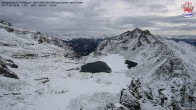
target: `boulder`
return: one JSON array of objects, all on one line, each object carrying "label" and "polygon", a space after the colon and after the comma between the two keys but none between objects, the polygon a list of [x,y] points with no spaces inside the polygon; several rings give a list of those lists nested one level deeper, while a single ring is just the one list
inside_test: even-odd
[{"label": "boulder", "polygon": [[3,76],[11,78],[19,79],[17,75],[13,72],[9,70],[6,64],[6,63],[3,62],[1,56],[0,58],[0,75]]},{"label": "boulder", "polygon": [[11,67],[12,68],[18,68],[18,64],[17,66],[12,60],[6,59],[4,61],[6,64],[7,65]]},{"label": "boulder", "polygon": [[121,92],[120,100],[120,104],[121,104],[127,108],[131,110],[141,110],[140,104],[138,99],[137,99],[129,92],[130,91],[126,89],[122,89]]},{"label": "boulder", "polygon": [[131,93],[134,97],[138,99],[142,98],[143,92],[143,91],[140,80],[138,79],[140,78],[135,77],[134,79],[133,77],[133,81],[132,79],[130,86],[129,84],[129,89]]},{"label": "boulder", "polygon": [[120,104],[117,105],[117,106],[113,103],[108,103],[105,108],[104,110],[131,110],[127,108]]}]

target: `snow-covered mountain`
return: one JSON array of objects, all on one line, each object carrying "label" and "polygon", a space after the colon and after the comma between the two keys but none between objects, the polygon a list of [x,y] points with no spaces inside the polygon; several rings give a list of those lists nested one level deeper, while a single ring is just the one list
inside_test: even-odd
[{"label": "snow-covered mountain", "polygon": [[[65,41],[50,35],[39,33],[41,32],[14,27],[12,24],[4,21],[0,21],[0,108],[3,110],[59,110],[140,110],[180,110],[184,107],[191,108],[196,108],[196,95],[195,91],[196,81],[196,48],[184,42],[176,42],[159,37],[152,34],[147,30],[144,31],[137,28],[132,31],[128,31],[118,36],[106,39],[104,41],[96,43],[93,39],[93,44],[85,44],[84,47],[91,47],[96,50],[89,55],[80,58],[76,58],[76,53],[72,50],[74,46],[77,50],[83,39],[74,40],[73,47],[64,42]],[[84,64],[96,61],[104,61],[111,69],[111,73],[96,73],[96,74],[80,72],[80,67]],[[126,60],[132,61],[138,64],[135,67],[127,68],[125,61]],[[82,48],[79,52],[83,52]],[[85,56],[86,49],[84,49]]]},{"label": "snow-covered mountain", "polygon": [[[177,43],[171,40],[167,40],[160,37],[152,35],[148,30],[143,31],[137,28],[132,31],[128,31],[120,35],[104,41],[100,44],[95,52],[90,56],[94,57],[98,57],[111,54],[119,54],[125,57],[124,58],[138,63],[137,66],[127,71],[126,74],[129,77],[133,78],[132,82],[128,88],[122,89],[119,103],[123,106],[124,109],[136,110],[140,109],[144,110],[161,109],[167,109],[178,110],[174,107],[182,108],[184,107],[191,108],[196,108],[196,92],[195,88],[196,80],[196,48],[190,45],[183,42]],[[119,109],[122,108],[110,103],[109,108]]]}]

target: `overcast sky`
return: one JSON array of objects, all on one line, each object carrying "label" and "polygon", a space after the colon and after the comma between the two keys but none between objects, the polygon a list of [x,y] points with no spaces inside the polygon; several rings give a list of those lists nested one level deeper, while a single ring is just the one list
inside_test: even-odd
[{"label": "overcast sky", "polygon": [[[76,1],[82,1],[84,4],[74,4],[60,5],[56,7],[41,7],[31,8],[33,7],[25,8],[27,7],[12,8],[0,7],[0,19],[6,20],[19,27],[29,28],[34,30],[38,30],[45,33],[51,33],[66,34],[70,33],[85,34],[119,34],[125,31],[133,29],[137,27],[142,29],[146,29],[150,30],[153,34],[162,35],[196,35],[196,14],[194,9],[195,16],[190,18],[186,18],[182,16],[183,12],[183,9],[181,9],[181,4],[187,0],[73,0]],[[38,0],[41,1],[69,1],[67,0]],[[190,0],[196,8],[196,0]],[[10,1],[8,0],[0,0],[1,1]],[[16,0],[9,0],[12,1],[18,1]],[[27,0],[25,1],[31,1]]]}]

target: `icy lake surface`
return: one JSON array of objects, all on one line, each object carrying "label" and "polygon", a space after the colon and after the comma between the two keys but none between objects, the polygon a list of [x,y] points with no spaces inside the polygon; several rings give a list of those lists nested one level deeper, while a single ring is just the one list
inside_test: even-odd
[{"label": "icy lake surface", "polygon": [[105,62],[112,70],[112,72],[119,72],[124,70],[128,70],[127,65],[126,63],[125,65],[125,60],[123,56],[121,56],[118,54],[113,54],[109,55],[105,57],[100,59],[100,60]]}]

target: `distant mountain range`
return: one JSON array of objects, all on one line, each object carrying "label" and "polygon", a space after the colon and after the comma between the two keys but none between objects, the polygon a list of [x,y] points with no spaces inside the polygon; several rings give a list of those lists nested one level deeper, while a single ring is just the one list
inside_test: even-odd
[{"label": "distant mountain range", "polygon": [[64,40],[64,43],[72,48],[78,57],[85,56],[87,56],[88,55],[96,49],[100,42],[101,42],[105,39],[86,38],[73,38],[75,39],[68,40]]},{"label": "distant mountain range", "polygon": [[182,39],[178,38],[170,38],[170,39],[175,41],[178,42],[182,41],[192,45],[195,46],[196,46],[196,39],[186,38]]}]

